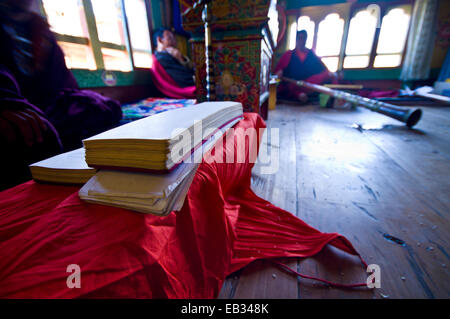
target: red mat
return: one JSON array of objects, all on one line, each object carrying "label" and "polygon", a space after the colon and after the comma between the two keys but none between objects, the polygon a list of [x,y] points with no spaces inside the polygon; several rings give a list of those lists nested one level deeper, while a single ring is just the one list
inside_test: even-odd
[{"label": "red mat", "polygon": [[[78,187],[38,184],[31,181],[0,193],[0,298],[72,298],[76,297],[95,298],[104,297],[127,298],[216,298],[226,276],[258,258],[284,257],[289,256],[306,257],[314,255],[329,243],[349,253],[358,255],[351,244],[343,237],[337,234],[322,233],[312,228],[291,214],[256,196],[250,188],[252,163],[233,164],[204,162],[200,165],[181,211],[172,213],[166,217],[141,214],[122,209],[86,203],[78,199]],[[72,264],[80,265],[81,273],[81,288],[68,288],[66,282],[69,275],[66,268]],[[265,122],[256,114],[248,113],[234,128],[265,128]],[[245,138],[244,132],[237,130],[234,137],[235,144]],[[225,154],[231,150],[217,147],[214,154]],[[253,143],[259,143],[256,137],[251,138]],[[204,159],[211,158],[212,154],[208,152]]]}]

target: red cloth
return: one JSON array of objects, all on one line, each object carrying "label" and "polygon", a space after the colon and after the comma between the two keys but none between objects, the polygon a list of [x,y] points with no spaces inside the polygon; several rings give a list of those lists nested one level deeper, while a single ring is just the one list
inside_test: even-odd
[{"label": "red cloth", "polygon": [[[328,82],[337,83],[337,81],[323,64],[313,51],[309,50],[305,52],[294,49],[286,52],[282,55],[274,71],[276,73],[281,70],[283,70],[283,77],[290,77],[289,75],[288,68],[293,54],[296,54],[302,63],[304,63],[302,68],[311,68],[309,74],[314,73],[304,78],[294,78],[292,79],[303,80],[310,83],[317,84],[322,84]],[[299,86],[293,83],[282,81],[278,87],[278,92],[284,97],[297,100],[300,93],[312,93],[312,91]],[[310,62],[318,61],[317,62],[312,65],[308,65],[305,61],[309,53],[314,57]],[[301,71],[296,69],[295,72],[300,72]],[[304,73],[308,75],[308,72]]]},{"label": "red cloth", "polygon": [[281,70],[284,70],[288,66],[294,50],[288,50],[281,56],[279,61],[274,70],[274,73],[276,73]]},{"label": "red cloth", "polygon": [[367,97],[373,99],[377,98],[394,97],[398,97],[400,92],[398,91],[400,90],[363,90],[365,89],[358,91],[358,95],[365,97]]},{"label": "red cloth", "polygon": [[[292,50],[287,50],[281,57],[278,63],[275,68],[274,73],[276,73],[282,69],[286,77],[286,71],[291,61],[293,53],[294,55],[295,53],[303,64],[309,55],[312,58],[308,61],[313,63],[313,65],[309,64],[304,65],[303,68],[309,69],[309,73],[313,75],[318,74],[324,72],[329,72],[325,65],[321,62],[320,58],[311,50],[307,49],[307,51],[302,51],[296,49]],[[292,70],[296,72],[301,70]],[[296,78],[298,80],[305,78]],[[308,78],[309,76],[305,77]]]},{"label": "red cloth", "polygon": [[[253,164],[247,162],[234,164],[211,162],[211,157],[220,154],[224,156],[245,139],[244,130],[236,130],[234,134],[235,143],[216,147],[204,156],[205,160],[199,167],[181,211],[171,213],[166,217],[159,217],[106,206],[86,203],[80,200],[77,193],[78,187],[38,184],[31,181],[0,193],[0,298],[62,298],[85,297],[158,298],[216,298],[226,276],[239,269],[256,259],[286,256],[308,257],[314,255],[329,243],[352,254],[357,254],[351,244],[343,237],[335,233],[323,233],[310,227],[293,215],[256,196],[250,188],[251,171]],[[67,265],[76,264],[81,267],[81,288],[69,289],[66,284],[67,276]],[[265,124],[259,115],[247,112],[235,128],[264,128]],[[256,136],[250,136],[251,142],[259,144]]]},{"label": "red cloth", "polygon": [[162,66],[158,61],[154,55],[151,56],[152,61],[151,74],[155,85],[158,90],[162,93],[168,97],[180,99],[186,99],[195,98],[195,86],[184,87],[184,88],[178,86],[178,85],[165,70]]}]

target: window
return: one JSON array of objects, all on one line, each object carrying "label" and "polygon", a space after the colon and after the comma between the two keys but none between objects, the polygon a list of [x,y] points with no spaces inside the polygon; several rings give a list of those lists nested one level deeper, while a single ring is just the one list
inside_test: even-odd
[{"label": "window", "polygon": [[66,35],[88,38],[88,34],[84,18],[82,5],[78,3],[78,0],[68,0],[64,1],[56,0],[43,0],[43,5],[47,15],[47,19],[51,27],[52,31]]},{"label": "window", "polygon": [[42,0],[43,5],[51,30],[57,34],[58,43],[62,49],[65,55],[65,59],[67,67],[72,68],[96,69],[96,66],[92,49],[90,45],[89,36],[83,8],[82,4],[77,0],[68,0],[64,1],[56,0]]},{"label": "window", "polygon": [[295,22],[291,24],[289,30],[289,38],[288,36],[289,42],[289,50],[291,50],[295,49],[296,45],[296,39],[297,23]]},{"label": "window", "polygon": [[298,31],[302,30],[306,30],[306,31],[308,35],[306,43],[306,47],[312,50],[314,37],[315,29],[315,24],[313,21],[312,22],[308,16],[302,16],[298,18],[297,25],[297,29]]},{"label": "window", "polygon": [[317,37],[316,52],[318,56],[322,57],[322,61],[327,67],[331,72],[335,72],[338,67],[339,57],[341,46],[342,39],[344,28],[344,20],[337,13],[333,13],[326,16],[324,20],[319,23]]},{"label": "window", "polygon": [[151,48],[145,0],[42,0],[43,7],[52,31],[55,33],[59,44],[65,55],[66,65],[70,68],[119,70],[125,72],[130,71],[135,67],[151,67]]},{"label": "window", "polygon": [[374,67],[396,67],[400,65],[406,41],[410,19],[410,6],[404,6],[391,9],[383,18],[381,26],[380,34],[374,62]]},{"label": "window", "polygon": [[66,66],[69,68],[74,68],[95,70],[96,66],[93,54],[92,55],[92,50],[88,45],[59,41],[58,42],[59,46],[60,46],[64,53]]},{"label": "window", "polygon": [[[305,29],[308,33],[307,47],[314,50],[331,72],[342,68],[347,69],[391,68],[400,66],[403,58],[411,16],[411,4],[402,4],[402,0],[396,0],[396,6],[387,1],[374,4],[369,3],[365,4],[356,2],[352,5],[350,19],[345,21],[346,13],[341,11],[337,12],[332,11],[323,18],[322,11],[327,10],[327,6],[322,6],[318,9],[306,11],[290,26],[289,41],[289,49],[295,48],[295,30]],[[322,12],[318,15],[314,12]]]},{"label": "window", "polygon": [[357,12],[355,15],[350,21],[347,43],[346,44],[345,55],[343,66],[345,68],[365,68],[369,66],[370,55],[372,50],[373,42],[377,25],[379,10],[371,10],[368,9]]},{"label": "window", "polygon": [[125,8],[128,19],[128,28],[130,32],[130,37],[134,63],[136,67],[151,67],[151,47],[148,20],[146,12],[145,1],[143,0],[125,0]]},{"label": "window", "polygon": [[93,11],[95,18],[97,32],[101,47],[101,51],[104,63],[105,69],[125,71],[126,72],[132,69],[130,57],[127,51],[125,35],[125,28],[120,0],[91,0]]}]

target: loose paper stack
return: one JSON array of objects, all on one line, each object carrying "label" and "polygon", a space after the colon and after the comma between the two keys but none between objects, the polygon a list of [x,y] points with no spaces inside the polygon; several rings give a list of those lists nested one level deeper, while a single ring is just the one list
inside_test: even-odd
[{"label": "loose paper stack", "polygon": [[99,168],[108,168],[128,170],[168,172],[184,160],[210,136],[218,129],[241,117],[243,112],[241,104],[236,102],[206,102],[185,108],[176,109],[169,112],[165,112],[141,119],[94,136],[83,141],[86,151],[86,161],[89,166]]},{"label": "loose paper stack", "polygon": [[83,147],[69,152],[60,154],[55,156],[30,165],[30,169],[33,179],[37,181],[44,182],[68,184],[84,184],[93,176],[94,176],[97,170],[88,166],[85,161],[85,151]]},{"label": "loose paper stack", "polygon": [[240,119],[236,119],[229,123],[224,127],[208,139],[202,146],[198,148],[182,163],[170,172],[166,174],[158,174],[142,172],[133,172],[113,170],[101,170],[84,185],[79,192],[80,198],[89,202],[102,204],[125,208],[144,213],[149,213],[163,216],[168,214],[173,210],[177,210],[181,209],[183,203],[198,166],[201,161],[203,154],[210,150],[223,135],[227,129],[234,125]]},{"label": "loose paper stack", "polygon": [[148,173],[128,172],[104,170],[100,171],[93,177],[80,189],[79,194],[80,198],[89,202],[125,208],[144,213],[150,213],[158,215],[166,215],[172,211],[181,209],[183,202],[196,171],[198,164],[183,164],[167,175],[159,175]]},{"label": "loose paper stack", "polygon": [[[89,202],[114,206],[157,215],[167,215],[173,210],[180,210],[204,153],[211,149],[227,130],[242,118],[242,104],[234,102],[207,102],[185,108],[177,109],[155,115],[123,125],[82,141],[85,147],[71,152],[65,153],[31,165],[30,168],[34,179],[39,181],[61,183],[86,183],[79,191],[80,198]],[[99,172],[94,168],[100,168]]]}]

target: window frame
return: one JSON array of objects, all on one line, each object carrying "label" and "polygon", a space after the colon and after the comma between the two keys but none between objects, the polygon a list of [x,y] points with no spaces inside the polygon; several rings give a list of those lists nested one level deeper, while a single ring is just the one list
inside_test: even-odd
[{"label": "window frame", "polygon": [[[344,26],[343,35],[341,41],[341,46],[339,55],[327,56],[322,56],[319,58],[335,57],[339,58],[337,72],[347,71],[384,70],[393,70],[402,68],[408,44],[409,33],[411,29],[409,25],[404,47],[401,53],[401,61],[399,65],[394,67],[374,67],[374,62],[377,55],[376,51],[378,44],[382,20],[389,10],[396,7],[407,5],[411,6],[411,13],[410,26],[412,21],[412,15],[414,0],[392,0],[394,1],[389,1],[355,2],[350,5],[348,15],[344,16],[338,12],[331,10],[322,16],[322,18],[318,20],[310,16],[305,12],[304,14],[301,9],[297,13],[295,19],[296,23],[301,16],[308,16],[315,24],[315,30],[312,48],[315,52],[316,49],[318,30],[319,25],[328,14],[333,13],[338,13],[343,20],[344,18]],[[343,66],[345,57],[355,55],[349,55],[345,54],[350,26],[350,22],[357,12],[368,7],[371,4],[375,4],[379,6],[380,10],[380,18],[379,16],[380,27],[376,28],[369,57],[369,63],[367,67],[361,68],[344,68]],[[329,6],[321,6],[325,8]]]},{"label": "window frame", "polygon": [[[119,0],[123,24],[125,43],[121,45],[114,43],[100,41],[97,30],[96,20],[91,0],[79,0],[82,3],[84,16],[86,22],[89,38],[85,37],[76,36],[61,34],[54,31],[53,33],[57,41],[76,44],[88,45],[92,51],[96,67],[96,70],[107,70],[117,72],[125,72],[120,70],[115,70],[105,69],[105,64],[102,51],[103,48],[116,50],[126,52],[130,61],[131,69],[129,72],[140,69],[148,70],[152,67],[137,67],[134,62],[133,55],[135,53],[141,53],[152,54],[153,50],[152,35],[150,6],[148,1],[144,0],[146,11],[146,16],[148,23],[150,47],[149,50],[135,49],[132,46],[125,5],[125,0]],[[39,4],[41,13],[46,19],[47,17],[42,0],[39,0]]]},{"label": "window frame", "polygon": [[313,42],[313,48],[315,52],[316,50],[319,31],[319,26],[321,22],[325,20],[327,16],[334,13],[338,14],[339,18],[343,20],[343,24],[341,41],[340,48],[338,53],[334,55],[327,55],[319,56],[320,59],[327,58],[338,58],[337,68],[336,72],[340,71],[342,67],[342,53],[343,47],[345,51],[344,41],[346,42],[347,38],[348,28],[349,19],[346,19],[344,15],[338,12],[328,12],[330,13],[326,13],[320,21],[314,21],[315,25],[315,30]]},{"label": "window frame", "polygon": [[[348,54],[346,53],[348,41],[350,30],[351,21],[358,13],[367,9],[368,5],[364,4],[356,3],[357,5],[351,7],[348,19],[346,22],[346,27],[345,42],[343,41],[341,49],[340,64],[340,70],[348,69],[359,70],[370,69],[373,64],[373,59],[374,47],[376,47],[378,42],[378,37],[380,28],[376,26],[373,37],[370,51],[366,54]],[[348,57],[354,57],[357,56],[365,56],[369,57],[367,67],[359,67],[345,68],[344,65],[345,59]],[[381,22],[383,14],[380,5],[377,3],[372,3],[379,7],[379,17],[378,17],[381,27]]]},{"label": "window frame", "polygon": [[[411,16],[414,2],[413,0],[397,0],[395,1],[376,2],[370,3],[371,2],[363,3],[355,3],[350,7],[350,11],[347,30],[345,31],[347,36],[348,36],[349,27],[350,21],[355,15],[359,10],[366,8],[371,4],[375,4],[379,6],[380,10],[380,18],[379,16],[380,27],[375,29],[375,32],[373,41],[371,51],[369,55],[369,63],[367,67],[363,68],[343,68],[343,62],[346,56],[352,56],[345,54],[345,47],[343,51],[343,55],[340,57],[342,60],[342,68],[339,70],[378,70],[389,69],[402,68],[407,47],[410,29],[410,25],[409,25],[403,50],[400,52],[401,56],[401,60],[399,65],[394,67],[374,67],[374,62],[377,55],[376,51],[378,46],[379,39],[381,28],[382,20],[392,8],[398,7],[404,5],[411,5]],[[411,24],[411,18],[409,23]]]}]

